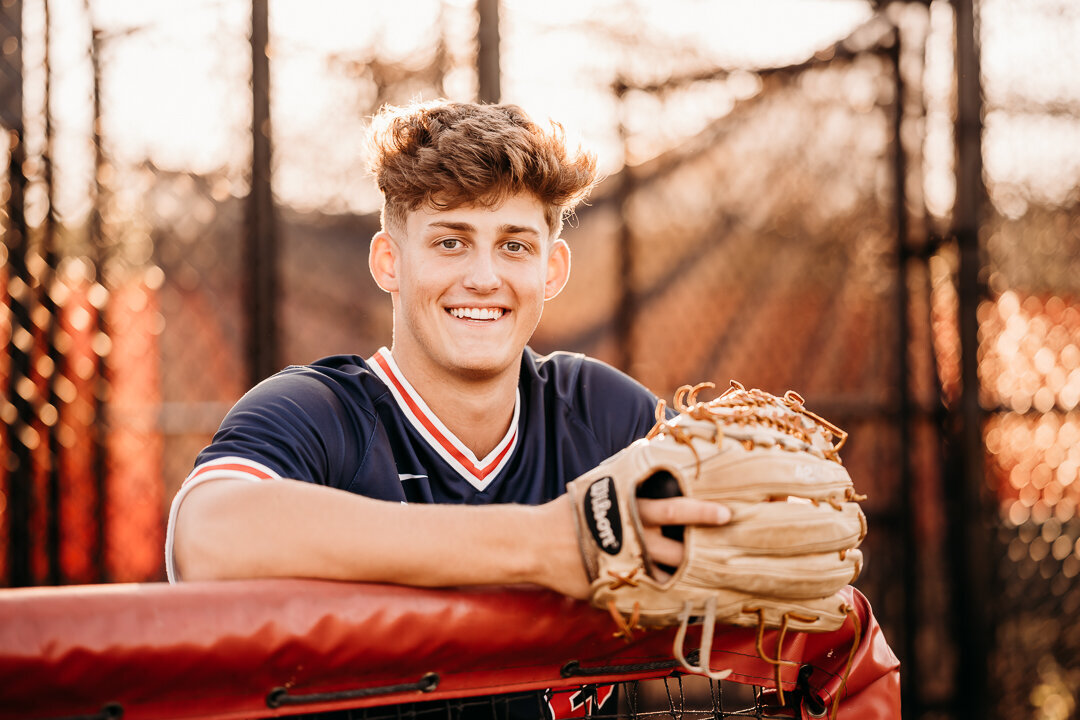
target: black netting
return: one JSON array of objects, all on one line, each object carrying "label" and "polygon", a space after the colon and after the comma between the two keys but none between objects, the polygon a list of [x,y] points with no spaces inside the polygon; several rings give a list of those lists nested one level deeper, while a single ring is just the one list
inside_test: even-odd
[{"label": "black netting", "polygon": [[405,720],[574,720],[588,718],[595,720],[616,719],[685,718],[689,720],[718,720],[743,717],[765,719],[799,717],[795,710],[819,712],[825,707],[819,698],[796,692],[785,693],[783,705],[775,694],[758,687],[718,681],[692,676],[676,676],[654,680],[607,683],[567,689],[532,691],[448,700],[410,703],[325,713],[288,715],[295,720],[389,720],[396,717]]}]

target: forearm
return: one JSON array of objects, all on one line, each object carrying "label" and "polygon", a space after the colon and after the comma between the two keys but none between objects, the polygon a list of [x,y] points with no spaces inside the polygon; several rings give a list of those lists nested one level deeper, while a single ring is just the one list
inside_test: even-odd
[{"label": "forearm", "polygon": [[188,580],[256,577],[306,577],[392,583],[430,587],[479,584],[536,583],[579,597],[585,593],[585,578],[577,547],[568,503],[558,501],[537,507],[514,505],[475,506],[403,504],[382,501],[296,481],[254,482],[219,480],[194,488],[184,501],[177,520],[175,553],[183,577]]}]

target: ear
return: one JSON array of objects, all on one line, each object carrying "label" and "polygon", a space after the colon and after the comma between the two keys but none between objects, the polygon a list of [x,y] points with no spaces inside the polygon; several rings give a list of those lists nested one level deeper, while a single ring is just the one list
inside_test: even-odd
[{"label": "ear", "polygon": [[396,264],[398,249],[396,242],[387,231],[381,231],[373,236],[369,251],[369,269],[377,285],[386,292],[391,293],[398,291],[398,281],[396,273]]},{"label": "ear", "polygon": [[564,288],[569,278],[571,263],[571,255],[569,247],[563,239],[557,237],[553,242],[548,255],[546,283],[544,301],[554,299]]}]

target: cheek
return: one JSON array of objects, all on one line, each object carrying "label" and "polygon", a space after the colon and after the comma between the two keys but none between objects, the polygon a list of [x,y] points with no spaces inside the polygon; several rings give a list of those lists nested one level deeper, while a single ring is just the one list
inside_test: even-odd
[{"label": "cheek", "polygon": [[432,293],[439,284],[439,268],[431,264],[418,261],[402,261],[398,270],[400,290],[402,294],[406,294],[412,297],[422,297]]},{"label": "cheek", "polygon": [[542,298],[546,290],[547,280],[546,267],[541,263],[530,263],[510,269],[506,276],[517,290],[520,295],[532,297],[538,295]]}]

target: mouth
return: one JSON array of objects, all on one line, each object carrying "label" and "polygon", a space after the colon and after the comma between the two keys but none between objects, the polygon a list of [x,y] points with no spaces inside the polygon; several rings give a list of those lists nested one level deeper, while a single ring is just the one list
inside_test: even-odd
[{"label": "mouth", "polygon": [[489,322],[498,320],[507,312],[504,308],[490,307],[455,307],[451,308],[447,308],[447,312],[452,316],[458,319]]}]

